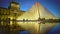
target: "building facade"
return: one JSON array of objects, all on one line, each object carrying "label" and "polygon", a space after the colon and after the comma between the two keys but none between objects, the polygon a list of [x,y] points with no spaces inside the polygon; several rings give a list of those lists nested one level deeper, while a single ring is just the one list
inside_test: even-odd
[{"label": "building facade", "polygon": [[24,12],[20,10],[20,8],[19,3],[14,2],[10,2],[10,4],[8,8],[6,8],[0,7],[0,28],[1,34],[10,34],[8,33],[12,34],[15,33],[13,34],[17,34],[18,30],[22,30],[23,29],[19,26],[18,26],[16,21],[15,21],[19,15],[20,17]]}]

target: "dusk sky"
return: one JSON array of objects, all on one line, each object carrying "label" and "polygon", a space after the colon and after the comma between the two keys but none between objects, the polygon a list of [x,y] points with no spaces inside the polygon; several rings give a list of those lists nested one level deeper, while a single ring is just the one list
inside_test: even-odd
[{"label": "dusk sky", "polygon": [[[36,2],[38,2],[47,9],[56,16],[60,18],[60,0],[14,0],[14,1],[19,3],[20,7],[20,10],[26,11],[30,8],[31,8],[32,5]],[[9,4],[11,0],[0,0],[0,7],[3,7],[8,8]]]}]

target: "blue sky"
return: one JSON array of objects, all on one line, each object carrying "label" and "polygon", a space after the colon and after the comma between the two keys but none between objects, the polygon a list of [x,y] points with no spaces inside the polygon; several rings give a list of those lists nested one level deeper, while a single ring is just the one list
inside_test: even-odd
[{"label": "blue sky", "polygon": [[[27,11],[34,3],[38,1],[39,3],[52,13],[56,16],[60,18],[60,0],[13,0],[17,2],[18,2],[20,6],[20,10],[22,10]],[[0,0],[0,7],[3,7],[8,8],[9,4],[11,0]]]}]

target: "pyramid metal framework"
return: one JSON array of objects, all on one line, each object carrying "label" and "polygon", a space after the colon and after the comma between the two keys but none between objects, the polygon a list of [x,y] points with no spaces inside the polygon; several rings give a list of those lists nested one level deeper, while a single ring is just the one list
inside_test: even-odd
[{"label": "pyramid metal framework", "polygon": [[[54,15],[47,10],[41,5],[37,2],[25,13],[23,15],[17,18],[17,20],[20,20],[20,21],[23,20],[22,22],[18,22],[19,25],[24,28],[25,30],[28,30],[30,32],[30,34],[45,34],[47,31],[50,30],[52,27],[56,25],[56,23],[53,23],[55,20],[54,21],[50,21],[54,19],[59,19],[56,17]],[[45,22],[45,24],[41,24],[41,22]],[[53,22],[50,24],[50,22]],[[24,24],[23,21],[25,22]],[[49,19],[51,19],[49,20]],[[34,21],[35,21],[35,22]],[[39,24],[38,24],[39,23]],[[53,24],[52,23],[53,23]]]}]

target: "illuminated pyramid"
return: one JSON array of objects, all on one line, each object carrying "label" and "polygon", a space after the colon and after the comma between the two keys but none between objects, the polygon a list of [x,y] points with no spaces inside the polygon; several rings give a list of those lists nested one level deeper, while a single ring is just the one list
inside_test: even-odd
[{"label": "illuminated pyramid", "polygon": [[[28,20],[26,19],[31,20],[38,20],[39,16],[39,12],[40,14],[40,18],[50,19],[51,17],[52,19],[57,18],[47,10],[41,5],[37,2],[27,11],[27,12],[20,16],[19,16],[17,20],[24,20],[22,19]],[[39,22],[28,22],[22,23],[24,22],[18,22],[19,25],[26,30],[27,30],[31,33],[29,34],[38,34],[39,27],[39,23],[38,25]],[[45,34],[48,30],[54,26],[56,24],[52,24],[46,23],[45,24],[41,24],[40,27],[40,32],[41,34]]]}]

